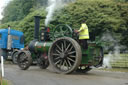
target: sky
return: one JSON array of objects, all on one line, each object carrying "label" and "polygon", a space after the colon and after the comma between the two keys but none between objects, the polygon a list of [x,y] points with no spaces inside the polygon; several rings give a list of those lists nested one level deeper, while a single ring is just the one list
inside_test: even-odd
[{"label": "sky", "polygon": [[0,20],[1,20],[3,16],[2,17],[2,12],[4,8],[7,4],[9,1],[12,1],[10,0],[0,0]]}]

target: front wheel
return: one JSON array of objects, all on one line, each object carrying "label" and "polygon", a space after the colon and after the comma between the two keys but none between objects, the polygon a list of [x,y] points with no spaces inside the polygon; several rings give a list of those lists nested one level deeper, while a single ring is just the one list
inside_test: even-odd
[{"label": "front wheel", "polygon": [[32,64],[32,60],[31,53],[28,51],[23,51],[19,52],[17,60],[18,64],[19,67],[23,70],[27,70],[30,66]]},{"label": "front wheel", "polygon": [[46,69],[49,65],[48,57],[45,55],[46,56],[41,55],[40,56],[37,60],[37,65],[42,69]]}]

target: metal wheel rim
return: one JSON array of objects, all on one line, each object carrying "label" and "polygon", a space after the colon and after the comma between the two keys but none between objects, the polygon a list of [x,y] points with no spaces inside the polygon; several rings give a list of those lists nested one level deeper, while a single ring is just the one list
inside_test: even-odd
[{"label": "metal wheel rim", "polygon": [[[49,49],[54,51],[50,51],[49,58],[50,56],[49,60],[51,63],[59,73],[70,73],[76,69],[77,69],[79,65],[81,62],[81,50],[79,44],[74,40],[68,37],[63,37],[65,38],[61,38],[58,42],[57,39],[54,44],[55,44]],[[73,43],[71,43],[71,41],[75,42],[75,44]],[[76,49],[79,49],[79,51],[78,53]],[[75,45],[77,46],[74,46]]]},{"label": "metal wheel rim", "polygon": [[26,67],[26,63],[27,65],[29,60],[28,61],[28,57],[25,52],[22,52],[19,56],[19,60],[18,58],[20,66],[24,68]]},{"label": "metal wheel rim", "polygon": [[44,59],[43,57],[43,59],[39,58],[38,63],[38,64],[41,69],[45,69],[49,66],[49,62],[48,59]]},{"label": "metal wheel rim", "polygon": [[18,51],[17,51],[15,52],[14,52],[12,56],[13,56],[13,63],[17,64],[15,63],[17,63],[17,59],[18,55],[17,57]]}]

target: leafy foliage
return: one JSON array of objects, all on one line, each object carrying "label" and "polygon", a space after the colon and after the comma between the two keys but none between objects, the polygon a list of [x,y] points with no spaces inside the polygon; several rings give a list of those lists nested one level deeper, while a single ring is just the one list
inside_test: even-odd
[{"label": "leafy foliage", "polygon": [[[49,26],[50,27],[53,29],[59,24],[66,24],[70,25],[73,29],[79,29],[81,21],[83,21],[84,20],[87,24],[89,28],[90,34],[90,36],[102,36],[104,33],[105,32],[109,30],[110,31],[116,36],[117,36],[117,39],[119,39],[121,44],[126,45],[128,46],[128,24],[128,4],[127,0],[126,1],[120,0],[77,0],[76,2],[66,5],[63,9],[55,12],[53,19],[50,23]],[[44,24],[45,19],[47,12],[46,14],[45,8],[43,8],[36,10],[35,11],[36,7],[39,8],[35,5],[32,6],[34,7],[29,7],[29,5],[34,3],[35,2],[31,3],[26,2],[26,6],[25,6],[21,9],[25,11],[16,12],[17,9],[18,11],[20,7],[15,10],[12,10],[8,12],[9,16],[8,17],[17,17],[16,21],[17,20],[20,20],[22,15],[23,20],[20,21],[10,22],[9,23],[1,25],[0,28],[6,27],[7,25],[7,24],[11,24],[12,26],[13,27],[20,30],[24,32],[26,38],[25,43],[28,44],[30,40],[34,39],[33,38],[34,30],[34,17],[35,15],[39,15],[43,17],[43,18],[41,21],[41,27],[45,25]],[[7,18],[9,19],[5,18],[8,16],[6,15],[3,19],[4,22],[11,21],[15,21],[10,19],[14,18]],[[47,4],[46,0],[41,0],[43,1]],[[29,10],[25,10],[26,7]],[[39,6],[43,5],[44,4],[40,4]],[[16,8],[16,5],[14,5],[15,7],[13,8]],[[13,14],[9,14],[10,13],[12,13]],[[23,15],[24,13],[26,15]],[[4,19],[7,19],[6,21]],[[15,1],[17,0],[13,0]],[[19,12],[19,16],[18,14]],[[23,18],[24,16],[25,18]],[[15,14],[14,12],[15,11]]]},{"label": "leafy foliage", "polygon": [[[53,22],[52,20],[51,24],[56,24],[60,23],[69,24],[71,27],[76,29],[77,27],[79,30],[80,24],[80,22],[84,20],[87,24],[89,28],[90,34],[90,36],[102,36],[105,32],[109,30],[113,34],[118,37],[116,38],[121,41],[119,42],[121,43],[128,46],[126,43],[128,43],[126,38],[128,35],[127,31],[125,30],[128,30],[128,10],[128,3],[118,2],[116,2],[112,0],[79,0],[76,2],[71,4],[66,7],[60,12],[56,14],[58,16],[55,16]],[[125,32],[125,36],[124,34]]]},{"label": "leafy foliage", "polygon": [[45,6],[47,2],[47,0],[12,0],[5,8],[3,12],[4,18],[2,19],[2,23],[3,23],[7,22],[5,23],[12,21],[17,21],[22,19],[32,11],[33,11],[37,9],[41,6],[44,5]]},{"label": "leafy foliage", "polygon": [[[25,44],[27,45],[34,37],[34,24],[35,26],[34,20],[34,16],[44,16],[44,20],[43,18],[40,23],[41,23],[41,27],[44,26],[44,23],[41,22],[45,22],[44,21],[46,14],[45,10],[42,8],[38,10],[31,13],[22,20],[19,24],[20,29],[18,30],[22,30],[20,31],[24,32],[25,38]],[[42,11],[44,12],[41,12]]]}]

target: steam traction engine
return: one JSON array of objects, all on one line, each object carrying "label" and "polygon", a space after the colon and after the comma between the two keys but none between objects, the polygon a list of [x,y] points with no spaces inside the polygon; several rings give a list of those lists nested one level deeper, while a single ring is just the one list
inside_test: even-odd
[{"label": "steam traction engine", "polygon": [[[87,71],[91,70],[90,66],[94,66],[97,67],[102,65],[103,59],[103,50],[100,44],[99,44],[95,42],[88,42],[88,49],[83,49],[81,45],[80,46],[79,41],[76,34],[74,33],[72,28],[70,26],[66,25],[59,25],[51,32],[49,36],[46,35],[50,33],[48,33],[47,30],[45,30],[40,34],[44,36],[42,38],[41,35],[39,40],[39,32],[40,18],[39,16],[35,16],[35,29],[34,38],[36,38],[32,41],[30,43],[28,47],[29,50],[27,50],[21,51],[18,55],[18,64],[21,69],[24,70],[28,69],[29,67],[32,63],[32,61],[36,60],[40,68],[45,69],[49,66],[49,62],[53,68],[54,68],[56,72],[61,73],[67,74],[72,72],[75,71],[87,72]],[[48,40],[50,39],[51,41]]]}]

